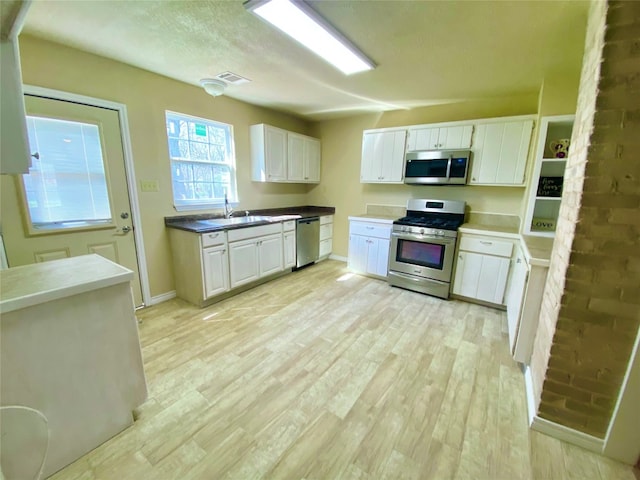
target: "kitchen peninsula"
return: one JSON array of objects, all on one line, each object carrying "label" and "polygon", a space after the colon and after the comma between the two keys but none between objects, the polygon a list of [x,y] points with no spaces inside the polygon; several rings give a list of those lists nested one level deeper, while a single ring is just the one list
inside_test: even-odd
[{"label": "kitchen peninsula", "polygon": [[[1,272],[0,309],[1,342],[0,357],[1,371],[0,394],[2,406],[24,406],[40,411],[47,418],[49,437],[48,450],[43,468],[43,478],[52,474],[115,435],[133,423],[132,411],[148,398],[130,282],[134,273],[98,255],[93,254],[10,268]],[[15,444],[24,432],[19,424],[16,431],[3,432],[4,448],[19,450]],[[25,462],[34,452],[25,451],[3,459],[3,468],[8,475],[11,464]]]}]

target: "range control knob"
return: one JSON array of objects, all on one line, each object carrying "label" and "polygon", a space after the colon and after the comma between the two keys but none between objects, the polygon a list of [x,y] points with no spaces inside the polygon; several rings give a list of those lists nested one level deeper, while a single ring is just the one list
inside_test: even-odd
[{"label": "range control knob", "polygon": [[420,230],[420,234],[423,235],[424,233],[424,228],[421,228]]},{"label": "range control knob", "polygon": [[445,232],[443,230],[439,230],[437,233],[438,235],[443,236],[445,235]]}]

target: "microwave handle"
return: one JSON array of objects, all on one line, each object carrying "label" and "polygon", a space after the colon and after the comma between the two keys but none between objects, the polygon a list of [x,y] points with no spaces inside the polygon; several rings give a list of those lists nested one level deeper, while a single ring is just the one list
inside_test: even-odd
[{"label": "microwave handle", "polygon": [[448,160],[446,174],[447,181],[448,180],[450,179],[450,173],[452,161],[452,155],[449,155]]}]

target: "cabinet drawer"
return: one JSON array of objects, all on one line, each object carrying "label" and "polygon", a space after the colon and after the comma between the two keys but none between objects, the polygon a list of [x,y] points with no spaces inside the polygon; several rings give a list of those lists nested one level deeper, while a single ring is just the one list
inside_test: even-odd
[{"label": "cabinet drawer", "polygon": [[319,237],[321,241],[323,240],[332,239],[333,225],[334,224],[330,223],[329,224],[325,224],[320,226],[320,235]]},{"label": "cabinet drawer", "polygon": [[332,239],[330,238],[325,240],[320,241],[319,248],[319,257],[327,256],[327,255],[331,254],[332,250]]},{"label": "cabinet drawer", "polygon": [[218,231],[216,232],[206,233],[202,235],[202,247],[204,248],[212,246],[220,245],[226,243],[227,239],[226,232],[224,231]]},{"label": "cabinet drawer", "polygon": [[296,224],[295,220],[290,220],[292,221],[286,221],[282,223],[282,228],[284,232],[291,231],[295,230],[295,224]]},{"label": "cabinet drawer", "polygon": [[479,238],[463,236],[460,243],[460,250],[487,254],[504,257],[511,257],[513,247],[513,243],[507,241],[491,239],[492,238]]},{"label": "cabinet drawer", "polygon": [[229,242],[233,242],[256,237],[278,233],[282,232],[282,223],[275,223],[273,224],[253,227],[228,230],[228,238]]},{"label": "cabinet drawer", "polygon": [[350,224],[350,234],[361,235],[371,237],[386,239],[390,239],[391,235],[391,225],[387,226],[383,226],[379,224],[373,224],[362,222],[356,222],[352,221]]},{"label": "cabinet drawer", "polygon": [[322,215],[324,216],[320,216],[320,224],[322,225],[330,223],[334,222],[333,221],[333,215]]}]

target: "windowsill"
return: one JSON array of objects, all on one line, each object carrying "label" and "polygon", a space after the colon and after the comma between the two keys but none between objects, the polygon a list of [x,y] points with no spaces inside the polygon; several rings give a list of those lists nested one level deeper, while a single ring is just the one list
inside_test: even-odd
[{"label": "windowsill", "polygon": [[[179,212],[192,211],[224,209],[224,203],[217,203],[215,204],[206,204],[184,205],[174,205],[174,209]],[[228,204],[233,208],[238,206],[240,202],[229,202]]]}]

